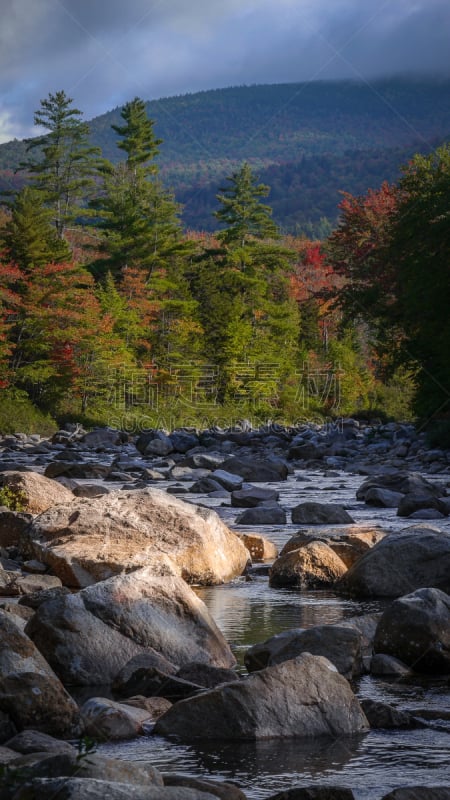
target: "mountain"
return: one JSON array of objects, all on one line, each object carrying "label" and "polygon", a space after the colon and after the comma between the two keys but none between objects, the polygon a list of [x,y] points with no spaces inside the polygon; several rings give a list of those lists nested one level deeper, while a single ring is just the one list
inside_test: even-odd
[{"label": "mountain", "polygon": [[[147,104],[149,116],[156,121],[155,132],[163,141],[159,158],[162,178],[184,205],[184,220],[187,227],[210,230],[217,226],[211,212],[216,207],[215,196],[225,177],[246,159],[253,167],[262,181],[272,186],[270,198],[276,221],[287,231],[318,234],[336,221],[340,189],[360,194],[386,180],[397,180],[400,166],[416,152],[427,152],[450,136],[450,80],[408,79],[379,80],[371,84],[351,81],[321,82],[247,86],[206,91],[152,101]],[[105,157],[115,160],[120,158],[111,125],[120,121],[120,107],[91,120],[92,141],[101,147]],[[25,154],[25,144],[16,140],[0,146],[0,191],[18,183],[12,172]]]}]

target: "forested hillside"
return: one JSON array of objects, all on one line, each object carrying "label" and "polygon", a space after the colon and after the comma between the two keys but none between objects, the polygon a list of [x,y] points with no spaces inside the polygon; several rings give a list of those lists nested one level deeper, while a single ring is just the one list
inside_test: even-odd
[{"label": "forested hillside", "polygon": [[[319,218],[323,241],[280,232],[270,206],[270,190],[246,160],[222,178],[215,191],[214,233],[182,230],[179,205],[160,177],[159,156],[166,148],[139,97],[126,103],[112,128],[122,160],[108,160],[90,138],[89,126],[63,90],[44,98],[33,119],[46,133],[31,141],[24,167],[27,183],[0,212],[0,430],[32,427],[35,413],[42,428],[44,415],[126,427],[226,424],[236,418],[295,421],[349,414],[387,414],[404,419],[418,414],[425,425],[447,421],[450,413],[449,331],[449,283],[450,145],[407,158],[398,181],[379,185],[374,173],[368,191],[341,194],[339,225],[326,237],[327,217]],[[349,186],[345,175],[327,154],[315,156],[316,169],[324,184],[342,190]],[[292,186],[291,198],[306,194],[304,161],[298,171],[290,164],[276,166]],[[360,181],[365,173],[359,166],[360,150],[346,161]],[[283,182],[274,183],[275,199],[283,203]],[[366,161],[376,173],[377,150]],[[24,407],[31,416],[19,417]]]},{"label": "forested hillside", "polygon": [[[148,102],[146,107],[149,117],[155,120],[155,134],[165,142],[157,160],[163,182],[174,190],[177,200],[184,204],[183,221],[186,227],[198,230],[213,230],[211,211],[217,207],[215,195],[222,180],[246,160],[272,188],[271,201],[276,222],[287,232],[324,235],[337,220],[339,191],[343,189],[358,194],[387,180],[398,180],[400,166],[415,152],[426,153],[450,136],[450,81],[395,80],[380,81],[370,85],[348,81],[255,86],[213,90]],[[105,157],[115,162],[122,156],[116,146],[117,136],[110,126],[120,122],[120,108],[91,120],[91,142],[101,148]],[[0,146],[0,189],[23,184],[23,176],[14,176],[14,169],[25,156],[25,144],[16,141]]]}]

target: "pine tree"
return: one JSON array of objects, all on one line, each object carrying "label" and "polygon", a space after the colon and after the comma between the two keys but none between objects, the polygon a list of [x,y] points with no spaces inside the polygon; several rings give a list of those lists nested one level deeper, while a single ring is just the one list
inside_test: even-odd
[{"label": "pine tree", "polygon": [[260,202],[259,198],[267,196],[269,188],[257,182],[247,163],[229,178],[231,187],[217,195],[222,207],[214,215],[228,226],[216,235],[220,245],[215,249],[209,248],[200,259],[193,280],[194,293],[199,303],[201,320],[205,333],[205,350],[207,357],[219,367],[222,377],[219,399],[225,401],[232,396],[239,365],[275,365],[280,376],[293,367],[296,356],[299,323],[297,306],[290,292],[289,274],[294,253],[278,242],[278,231],[272,220],[270,207]]},{"label": "pine tree", "polygon": [[52,222],[52,211],[43,206],[41,193],[32,187],[26,187],[16,195],[15,201],[11,208],[11,216],[0,235],[9,259],[23,270],[28,271],[34,267],[39,267],[51,262],[60,262],[67,261],[70,257],[70,250],[66,242],[58,237]]},{"label": "pine tree", "polygon": [[155,174],[159,171],[154,161],[159,152],[159,146],[163,141],[154,137],[154,121],[148,118],[144,101],[137,97],[132,101],[126,104],[120,112],[125,125],[112,125],[112,129],[122,138],[118,143],[118,147],[127,153],[126,165],[131,170],[139,168],[146,175]]},{"label": "pine tree", "polygon": [[123,108],[122,117],[126,124],[112,127],[123,137],[118,143],[118,147],[127,153],[127,159],[117,165],[105,164],[103,191],[93,204],[100,216],[98,227],[103,231],[104,237],[103,247],[104,255],[93,267],[96,272],[104,272],[108,268],[117,278],[124,269],[137,267],[143,270],[149,280],[154,270],[165,266],[170,261],[193,250],[183,238],[179,218],[180,210],[171,193],[165,189],[157,178],[158,168],[154,160],[161,140],[155,138],[153,131],[153,121],[148,119],[143,101],[137,98]]},{"label": "pine tree", "polygon": [[89,126],[81,120],[82,112],[72,106],[72,99],[67,96],[64,91],[59,91],[42,100],[40,109],[35,112],[34,124],[45,129],[49,132],[31,140],[28,146],[28,152],[36,151],[37,159],[24,162],[20,167],[31,173],[35,188],[40,191],[44,204],[52,210],[54,224],[58,237],[62,238],[67,227],[80,214],[84,201],[94,186],[94,178],[98,165],[99,149],[88,144]]}]

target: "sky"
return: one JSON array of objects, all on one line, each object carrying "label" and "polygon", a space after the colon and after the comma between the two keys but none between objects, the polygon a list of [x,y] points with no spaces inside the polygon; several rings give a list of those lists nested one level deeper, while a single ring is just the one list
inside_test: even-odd
[{"label": "sky", "polygon": [[370,82],[377,77],[402,74],[450,76],[450,0],[2,0],[0,30],[0,142],[39,133],[33,126],[33,114],[47,94],[64,89],[88,120],[138,96],[146,100],[227,86],[349,78]]}]

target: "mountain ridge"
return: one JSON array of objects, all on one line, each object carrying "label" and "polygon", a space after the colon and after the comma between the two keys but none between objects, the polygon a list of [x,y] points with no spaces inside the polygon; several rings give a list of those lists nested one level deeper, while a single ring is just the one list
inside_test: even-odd
[{"label": "mountain ridge", "polygon": [[[215,206],[214,197],[225,177],[243,161],[248,161],[264,182],[276,184],[268,202],[273,203],[275,220],[287,231],[313,230],[323,216],[333,225],[337,218],[338,189],[362,194],[370,187],[376,188],[385,180],[397,180],[400,166],[416,152],[427,152],[450,136],[450,79],[391,78],[374,81],[370,85],[357,81],[321,81],[306,83],[263,84],[207,90],[146,102],[148,114],[155,122],[155,135],[163,139],[158,160],[163,181],[173,188],[176,198],[186,205],[183,217],[186,227],[210,230],[216,226],[210,212]],[[100,146],[105,157],[117,162],[123,156],[116,146],[116,136],[110,126],[120,121],[120,106],[89,121],[92,142]],[[15,140],[0,146],[0,191],[18,182],[11,174],[25,154],[26,143]],[[310,211],[304,206],[296,219],[295,193],[306,189]],[[314,180],[314,162],[318,166],[318,178]]]}]

